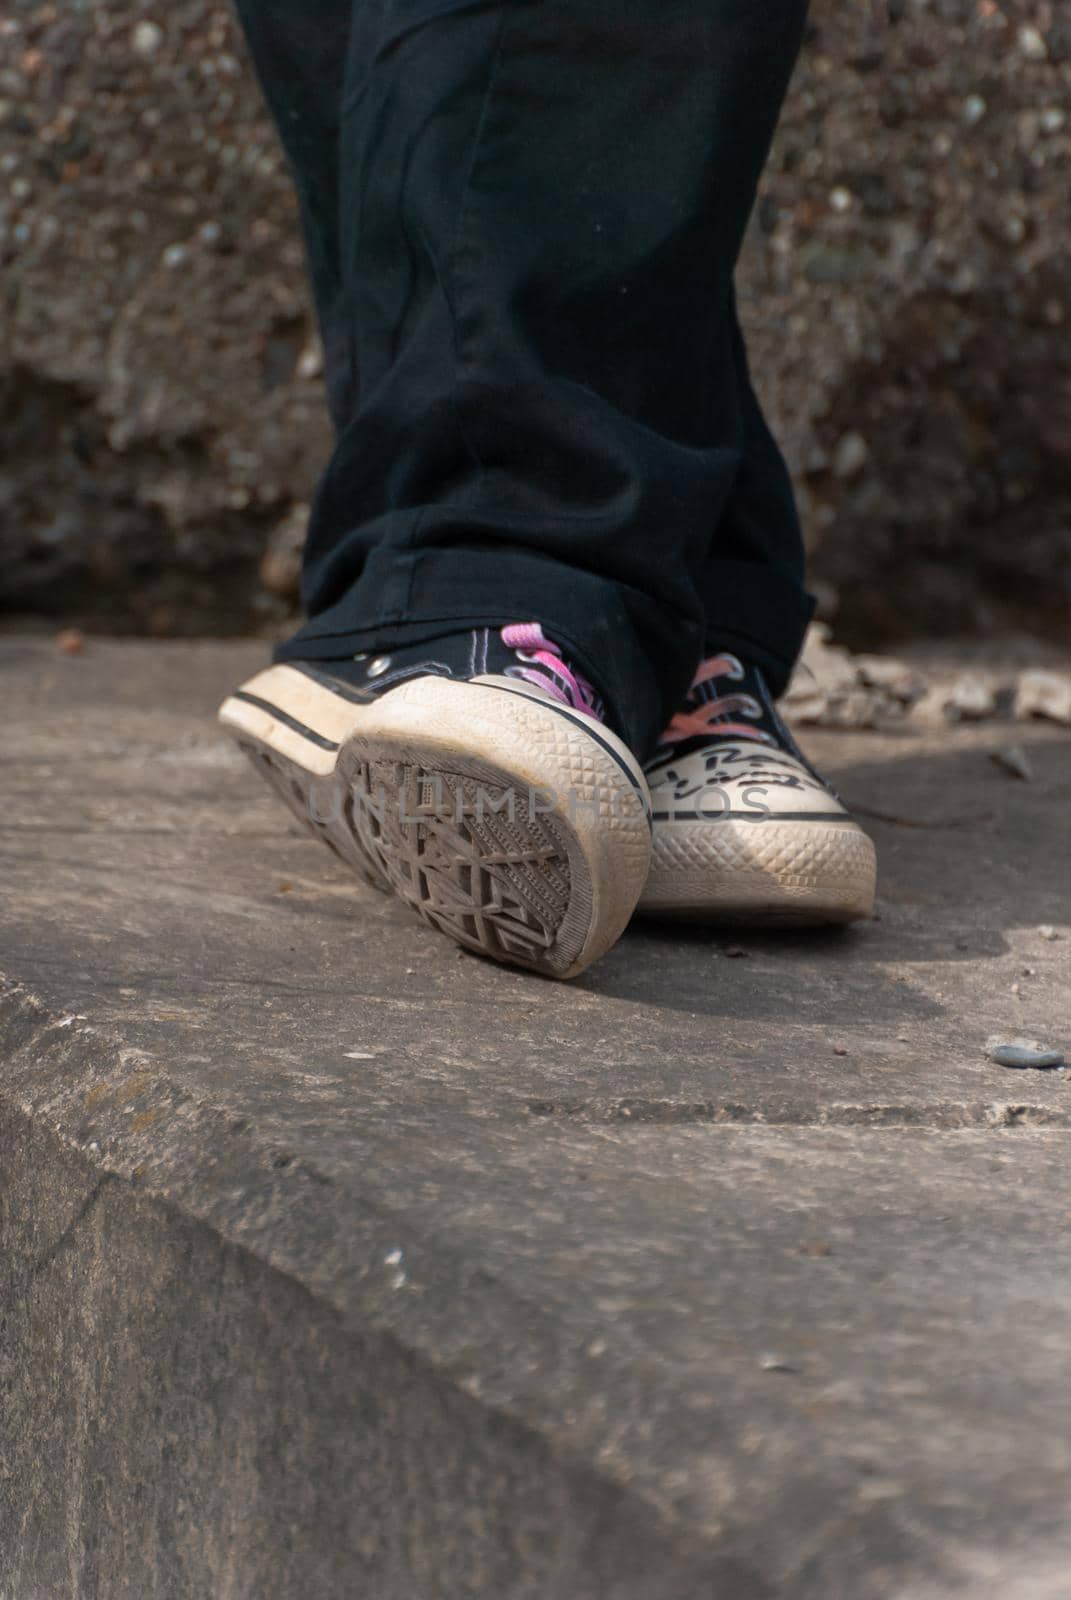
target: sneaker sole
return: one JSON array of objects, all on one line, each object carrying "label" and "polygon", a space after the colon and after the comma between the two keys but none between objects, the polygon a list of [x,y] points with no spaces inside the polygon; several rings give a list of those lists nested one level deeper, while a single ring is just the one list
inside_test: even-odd
[{"label": "sneaker sole", "polygon": [[223,702],[219,720],[300,821],[367,881],[396,895],[433,926],[469,950],[556,978],[572,978],[611,947],[625,928],[646,880],[650,857],[649,797],[641,769],[622,742],[585,715],[561,708],[538,690],[504,677],[462,681],[430,676],[411,681],[377,698],[347,697],[313,674],[283,664],[260,673]]},{"label": "sneaker sole", "polygon": [[690,822],[655,824],[650,875],[639,906],[640,913],[665,918],[782,927],[845,923],[869,917],[873,910],[876,876],[876,856],[872,840],[852,821],[813,820],[782,822],[766,819],[759,822]]}]

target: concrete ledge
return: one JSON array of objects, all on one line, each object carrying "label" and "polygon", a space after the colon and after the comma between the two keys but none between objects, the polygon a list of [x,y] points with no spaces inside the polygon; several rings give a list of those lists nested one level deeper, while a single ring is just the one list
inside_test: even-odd
[{"label": "concrete ledge", "polygon": [[24,1600],[61,1596],[235,1597],[509,1595],[691,1596],[725,1579],[742,1595],[761,1592],[695,1539],[673,1535],[625,1493],[575,1461],[560,1460],[534,1430],[483,1404],[371,1319],[361,1328],[301,1284],[174,1205],[139,1193],[136,1182],[89,1166],[27,1118],[6,1112],[0,1119],[5,1222],[2,1251],[5,1461],[0,1494],[0,1593]]},{"label": "concrete ledge", "polygon": [[726,959],[723,938],[638,929],[581,984],[565,990],[471,960],[344,876],[257,789],[208,721],[212,702],[249,663],[248,648],[100,646],[73,664],[35,644],[2,642],[12,720],[2,778],[0,1050],[0,1350],[5,1412],[0,1470],[0,1594],[13,1600],[373,1597],[377,1600],[724,1600],[954,1596],[1062,1600],[1071,1552],[1071,1390],[1066,1076],[1003,1072],[979,1048],[1000,1021],[1069,1041],[1068,940],[1042,940],[1038,923],[1069,931],[1062,833],[1070,750],[1039,730],[1030,787],[1002,778],[975,732],[939,751],[895,735],[826,740],[848,796],[888,814],[893,794],[913,825],[883,824],[883,920],[849,938],[732,937],[748,956]]}]

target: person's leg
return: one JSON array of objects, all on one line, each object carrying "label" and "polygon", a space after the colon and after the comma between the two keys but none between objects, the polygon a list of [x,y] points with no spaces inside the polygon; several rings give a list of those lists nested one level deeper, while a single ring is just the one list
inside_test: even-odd
[{"label": "person's leg", "polygon": [[797,746],[773,703],[785,687],[813,608],[804,588],[804,548],[789,474],[751,386],[743,338],[735,320],[730,333],[737,371],[742,460],[733,490],[699,578],[706,619],[703,661],[645,769],[652,799],[653,857],[638,910],[652,915],[729,923],[796,926],[854,921],[871,915],[877,865],[872,843]]},{"label": "person's leg", "polygon": [[[635,749],[649,749],[703,652],[705,559],[733,498],[744,455],[730,283],[737,252],[802,30],[806,0],[529,0],[365,0],[354,9],[340,127],[340,279],[358,396],[316,500],[304,579],[310,620],[280,658],[331,658],[453,628],[536,617],[604,693],[612,721]],[[300,163],[301,143],[291,131],[287,147]]]},{"label": "person's leg", "polygon": [[690,0],[667,18],[650,0],[630,0],[623,15],[601,0],[360,0],[352,12],[321,0],[317,30],[288,18],[282,0],[240,0],[259,69],[296,171],[325,343],[338,446],[317,498],[305,565],[309,623],[279,654],[282,662],[233,693],[221,720],[307,824],[345,858],[463,944],[555,976],[571,976],[615,941],[644,885],[650,853],[645,781],[629,749],[599,722],[610,720],[636,750],[651,744],[703,648],[704,572],[715,532],[739,482],[748,443],[731,289],[736,254],[801,30],[806,0]]},{"label": "person's leg", "polygon": [[761,670],[775,697],[783,693],[813,612],[813,601],[805,590],[805,560],[802,532],[789,471],[752,387],[746,350],[734,307],[726,334],[735,368],[741,460],[732,490],[700,574],[699,585],[705,616],[704,656],[730,650]]},{"label": "person's leg", "polygon": [[339,134],[354,0],[236,0],[236,8],[267,104],[288,157],[300,204],[311,278],[323,343],[327,395],[333,420],[339,431],[352,415],[356,399],[351,328],[344,301],[339,240],[340,218]]}]

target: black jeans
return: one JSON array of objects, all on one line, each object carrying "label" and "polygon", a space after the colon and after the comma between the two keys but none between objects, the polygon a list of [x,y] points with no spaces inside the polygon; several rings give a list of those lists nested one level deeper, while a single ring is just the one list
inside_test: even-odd
[{"label": "black jeans", "polygon": [[237,0],[256,66],[298,180],[338,441],[314,503],[303,580],[309,621],[278,656],[325,659],[472,625],[537,620],[603,693],[618,729],[638,752],[648,751],[708,646],[734,649],[764,667],[776,691],[784,684],[810,615],[799,525],[787,471],[753,394],[732,294],[735,261],[806,19],[804,0]]}]

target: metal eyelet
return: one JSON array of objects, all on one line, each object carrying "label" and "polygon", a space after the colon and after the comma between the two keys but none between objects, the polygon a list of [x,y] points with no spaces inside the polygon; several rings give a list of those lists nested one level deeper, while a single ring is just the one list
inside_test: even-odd
[{"label": "metal eyelet", "polygon": [[389,669],[391,662],[391,658],[388,654],[384,656],[378,656],[369,662],[366,671],[368,677],[372,678],[380,676]]}]

